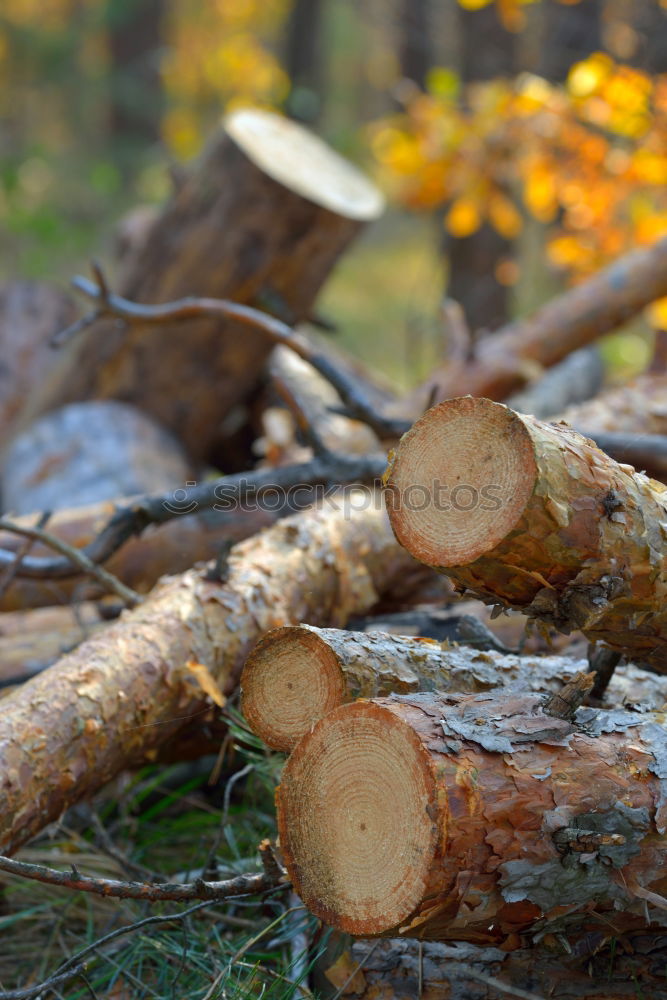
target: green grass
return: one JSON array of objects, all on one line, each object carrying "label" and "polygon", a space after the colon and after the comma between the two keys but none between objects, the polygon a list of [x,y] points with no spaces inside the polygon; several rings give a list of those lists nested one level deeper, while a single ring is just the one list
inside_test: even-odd
[{"label": "green grass", "polygon": [[[221,878],[242,871],[259,870],[257,844],[265,837],[275,838],[273,795],[283,759],[269,752],[244,728],[241,719],[232,709],[229,754],[220,783],[211,787],[208,782],[213,760],[167,767],[158,763],[114,782],[93,804],[99,826],[85,809],[73,809],[63,820],[18,854],[21,859],[62,869],[74,864],[82,873],[122,879],[136,879],[147,871],[172,880],[189,880],[199,873],[216,841],[215,858]],[[74,978],[52,995],[77,1000],[94,996],[125,1000],[175,1000],[201,1000],[214,987],[210,1000],[239,1000],[256,996],[269,1000],[291,1000],[303,995],[291,978],[291,939],[306,925],[312,931],[315,921],[284,890],[262,898],[250,897],[209,906],[179,923],[155,925],[120,937],[91,958],[86,982]],[[0,990],[22,988],[47,978],[65,960],[106,933],[151,915],[177,913],[191,904],[148,904],[131,900],[108,899],[3,875],[4,890],[0,896]],[[116,857],[110,857],[98,838],[100,821],[113,843]],[[227,782],[244,767],[249,771],[226,798]]]}]

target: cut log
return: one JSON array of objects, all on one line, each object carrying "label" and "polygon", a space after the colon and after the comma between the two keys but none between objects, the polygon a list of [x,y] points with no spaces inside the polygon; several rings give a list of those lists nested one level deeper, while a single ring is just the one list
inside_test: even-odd
[{"label": "cut log", "polygon": [[615,937],[613,926],[599,926],[590,933],[586,949],[569,956],[556,936],[548,936],[546,945],[535,948],[522,948],[508,953],[498,948],[396,939],[379,941],[350,941],[328,968],[323,967],[317,995],[327,1000],[342,996],[351,1000],[413,1000],[420,995],[429,1000],[498,1000],[502,997],[565,1000],[635,1000],[642,997],[658,1000],[667,1000],[664,970],[667,959],[667,939],[659,930]]},{"label": "cut log", "polygon": [[296,891],[313,913],[333,927],[358,936],[392,935],[516,948],[522,935],[561,934],[573,953],[590,932],[611,926],[618,936],[665,920],[667,844],[667,739],[660,715],[579,709],[574,723],[546,715],[539,696],[493,692],[482,695],[406,695],[345,705],[328,714],[299,743],[284,768],[277,798],[281,850]]},{"label": "cut log", "polygon": [[523,387],[537,365],[548,369],[572,352],[588,344],[627,321],[653,301],[667,295],[667,238],[649,248],[631,252],[603,271],[549,302],[529,318],[509,323],[478,343],[475,357],[471,362],[445,366],[436,372],[411,396],[410,412],[421,412],[428,400],[443,399],[468,393],[500,400]]},{"label": "cut log", "polygon": [[667,492],[666,487],[614,461],[566,425],[543,423],[485,399],[466,397],[445,402],[429,410],[402,439],[387,478],[390,515],[397,539],[419,560],[446,573],[461,590],[467,589],[487,602],[519,609],[566,632],[579,628],[587,637],[667,672],[667,571],[664,564],[667,549]]},{"label": "cut log", "polygon": [[[291,322],[304,319],[338,256],[363,225],[380,214],[384,205],[378,190],[360,173],[309,132],[290,121],[257,109],[233,112],[210,143],[195,171],[180,187],[122,270],[117,291],[133,301],[159,303],[189,295],[228,298],[283,313]],[[99,321],[61,350],[58,365],[42,391],[28,399],[21,415],[21,428],[44,412],[68,402],[96,398],[113,398],[135,403],[176,434],[194,457],[203,457],[220,435],[221,420],[255,388],[270,346],[260,333],[216,320],[197,320],[187,325],[121,328],[116,321]]]},{"label": "cut log", "polygon": [[14,439],[4,454],[0,468],[4,509],[16,514],[28,514],[38,510],[56,510],[70,507],[73,501],[82,506],[107,500],[178,489],[194,476],[193,468],[177,440],[136,407],[108,400],[71,404],[46,414]]},{"label": "cut log", "polygon": [[[104,565],[129,587],[146,594],[163,574],[184,572],[198,562],[213,559],[224,544],[242,540],[272,524],[285,511],[269,511],[258,505],[253,509],[243,507],[234,511],[207,510],[178,517],[159,526],[149,526],[140,536],[129,539]],[[0,597],[0,611],[16,611],[48,605],[68,603],[75,595],[78,600],[100,596],[101,590],[95,581],[76,576],[65,578],[16,577]],[[59,511],[48,521],[48,530],[74,547],[84,547],[107,525],[118,506],[112,501]],[[20,550],[24,540],[17,535],[0,531],[0,548],[13,552]],[[49,557],[54,553],[37,542],[31,549],[31,555]],[[38,514],[16,519],[18,523],[35,524]]]},{"label": "cut log", "polygon": [[2,361],[0,368],[0,445],[6,441],[9,430],[28,397],[47,375],[54,362],[54,352],[50,344],[51,338],[61,329],[72,323],[77,312],[73,298],[57,288],[42,282],[16,281],[0,286],[0,357]]},{"label": "cut log", "polygon": [[[378,632],[360,633],[302,625],[274,629],[261,640],[246,662],[241,678],[242,711],[252,731],[274,749],[290,752],[319,719],[340,705],[361,698],[426,691],[483,692],[499,686],[544,693],[556,692],[579,672],[588,669],[586,662],[558,656],[520,656],[453,647],[427,639],[404,637]],[[612,705],[633,687],[627,675],[606,693]],[[660,708],[667,700],[667,682],[656,681],[653,705]],[[629,667],[632,677],[640,684],[644,672]]]},{"label": "cut log", "polygon": [[347,492],[347,504],[338,496],[322,509],[295,515],[237,546],[231,554],[226,582],[207,580],[205,572],[192,571],[164,579],[147,600],[4,699],[0,722],[0,853],[12,852],[70,805],[94,791],[120,771],[154,757],[160,745],[209,707],[207,696],[197,680],[197,664],[206,668],[221,690],[228,694],[235,689],[243,662],[262,634],[273,627],[306,619],[323,624],[343,624],[351,614],[365,611],[409,568],[406,555],[396,544],[382,505]]}]

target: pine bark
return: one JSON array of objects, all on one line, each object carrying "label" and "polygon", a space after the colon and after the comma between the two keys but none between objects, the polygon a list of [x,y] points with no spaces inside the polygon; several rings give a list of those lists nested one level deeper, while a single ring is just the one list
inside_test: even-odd
[{"label": "pine bark", "polygon": [[571,954],[587,946],[589,934],[612,929],[620,937],[664,921],[667,849],[667,741],[660,714],[579,709],[573,722],[545,714],[540,696],[493,692],[481,695],[407,695],[348,704],[331,712],[300,742],[285,766],[277,799],[281,848],[294,887],[310,911],[335,928],[359,936],[398,936],[440,941],[460,941],[512,950],[546,935],[560,936]]},{"label": "pine bark", "polygon": [[[428,639],[400,636],[379,632],[360,633],[301,624],[274,629],[261,639],[245,663],[241,679],[242,710],[252,731],[274,749],[291,752],[303,736],[332,709],[357,699],[435,690],[477,693],[500,687],[543,693],[556,692],[579,672],[588,669],[586,662],[560,656],[521,656],[465,648]],[[651,676],[630,667],[613,682],[606,696],[611,704],[622,703],[623,694],[636,687],[633,696],[637,701],[640,691],[657,707],[661,706],[667,691],[666,683],[656,680],[655,697],[647,690],[643,678],[652,686]]]},{"label": "pine bark", "polygon": [[[232,114],[211,141],[195,169],[176,192],[120,274],[117,289],[126,299],[155,304],[191,295],[227,298],[275,311],[294,323],[308,316],[317,293],[340,254],[365,223],[377,217],[382,209],[382,196],[367,179],[315,137],[293,123],[264,112],[246,110]],[[96,398],[113,398],[136,404],[177,435],[194,458],[205,456],[221,438],[223,418],[255,388],[270,348],[262,335],[230,323],[201,319],[193,323],[123,329],[114,321],[99,321],[64,348],[42,391],[32,393],[21,412],[19,430],[40,414],[68,402]]]},{"label": "pine bark", "polygon": [[599,641],[661,671],[667,671],[667,574],[665,570],[667,509],[666,487],[613,460],[565,424],[546,424],[487,400],[467,397],[446,401],[428,411],[402,439],[389,470],[387,480],[390,515],[397,538],[417,559],[446,573],[462,591],[467,589],[487,602],[515,608],[567,632],[579,628],[590,641]]},{"label": "pine bark", "polygon": [[443,399],[468,393],[500,400],[523,387],[537,364],[548,369],[574,351],[590,343],[628,320],[653,301],[667,295],[667,239],[663,239],[650,248],[631,252],[595,276],[552,300],[530,317],[509,323],[478,343],[473,360],[442,366],[409,398],[413,412],[423,412],[425,399]]},{"label": "pine bark", "polygon": [[185,728],[192,717],[207,711],[210,703],[189,665],[202,664],[226,695],[234,691],[243,662],[262,634],[272,627],[305,619],[322,624],[342,624],[350,614],[366,612],[377,600],[379,593],[410,570],[405,556],[393,539],[385,510],[366,501],[366,510],[356,510],[353,518],[340,497],[324,509],[296,515],[234,548],[225,582],[209,581],[201,570],[163,579],[147,600],[4,699],[0,722],[0,853],[11,853],[69,806],[94,791],[120,771],[154,758],[162,744]]},{"label": "pine bark", "polygon": [[642,996],[657,1000],[667,999],[667,988],[664,983],[664,970],[667,959],[667,939],[656,930],[625,935],[621,941],[614,934],[613,928],[601,925],[589,934],[588,947],[569,957],[559,940],[551,935],[544,946],[519,949],[508,953],[498,948],[395,939],[382,941],[350,940],[330,966],[323,969],[318,995],[328,1000],[343,986],[340,996],[354,1000],[409,1000],[421,994],[429,1000],[498,1000],[503,996],[522,996],[522,990],[534,997],[548,997],[553,1000],[635,1000]]}]

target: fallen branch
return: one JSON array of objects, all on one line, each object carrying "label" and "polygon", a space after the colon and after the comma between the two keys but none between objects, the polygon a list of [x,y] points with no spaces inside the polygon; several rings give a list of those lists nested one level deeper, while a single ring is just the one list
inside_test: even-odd
[{"label": "fallen branch", "polygon": [[607,268],[546,304],[531,317],[510,323],[477,342],[474,360],[445,366],[436,371],[411,397],[410,408],[414,414],[421,412],[430,399],[442,400],[449,397],[470,394],[500,400],[523,387],[536,364],[547,369],[574,351],[585,346],[630,319],[653,301],[667,295],[667,238],[646,249],[632,251]]},{"label": "fallen branch", "polygon": [[480,695],[402,695],[345,705],[328,714],[300,741],[284,768],[277,797],[281,850],[296,891],[310,910],[329,925],[357,936],[396,935],[427,940],[464,941],[510,949],[519,943],[518,936],[562,935],[573,952],[585,945],[590,929],[608,916],[618,937],[664,920],[664,865],[667,860],[667,739],[659,714],[578,709],[573,722],[545,714],[540,696],[496,691]]},{"label": "fallen branch", "polygon": [[379,595],[410,572],[412,561],[394,542],[386,515],[372,491],[363,494],[336,495],[324,509],[296,515],[235,547],[229,558],[225,582],[208,579],[204,570],[164,579],[144,602],[4,699],[0,722],[0,846],[8,855],[73,803],[101,786],[119,771],[152,758],[161,745],[209,710],[210,701],[189,667],[203,665],[224,695],[234,691],[242,664],[262,634],[272,627],[305,619],[322,624],[343,624],[351,614],[366,612]]},{"label": "fallen branch", "polygon": [[0,856],[0,870],[19,877],[72,890],[119,899],[134,899],[147,902],[206,900],[214,902],[235,897],[259,894],[278,887],[289,888],[284,869],[246,873],[221,881],[207,881],[201,878],[188,883],[168,883],[130,882],[82,875],[74,866],[68,871],[61,871],[41,865],[31,864],[6,857]]},{"label": "fallen branch", "polygon": [[485,600],[515,608],[567,632],[578,628],[589,638],[665,671],[667,574],[665,570],[667,498],[664,487],[614,461],[566,425],[543,423],[488,400],[467,397],[448,401],[430,409],[401,441],[387,479],[390,515],[397,538],[417,559],[446,573],[461,590],[466,589]]}]

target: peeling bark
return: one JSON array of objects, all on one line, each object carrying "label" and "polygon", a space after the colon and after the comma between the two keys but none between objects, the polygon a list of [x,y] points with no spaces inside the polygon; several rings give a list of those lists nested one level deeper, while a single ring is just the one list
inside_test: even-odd
[{"label": "peeling bark", "polygon": [[667,375],[661,373],[641,376],[623,385],[612,388],[589,400],[569,407],[560,413],[560,419],[574,426],[585,428],[590,432],[601,431],[618,431],[627,433],[667,435]]},{"label": "peeling bark", "polygon": [[[282,313],[292,322],[307,318],[315,297],[341,252],[364,224],[382,212],[382,196],[367,179],[315,137],[293,123],[261,111],[234,112],[213,137],[196,168],[176,192],[133,255],[126,259],[118,284],[118,293],[134,301],[158,303],[186,296],[220,297]],[[17,429],[22,429],[37,416],[67,402],[96,398],[113,398],[138,405],[175,433],[194,457],[203,457],[220,437],[223,418],[254,389],[271,347],[260,333],[241,331],[238,325],[208,319],[157,328],[134,326],[125,330],[116,321],[100,320],[61,350],[48,382],[25,401]]]},{"label": "peeling bark", "polygon": [[554,938],[541,948],[522,948],[509,954],[498,948],[461,944],[456,945],[398,939],[382,941],[350,941],[330,970],[329,991],[317,993],[325,1000],[336,995],[331,979],[337,983],[342,973],[355,974],[339,995],[356,1000],[413,1000],[421,994],[427,1000],[497,1000],[501,997],[522,996],[517,990],[553,1000],[636,1000],[640,997],[666,1000],[665,969],[667,962],[667,936],[658,932],[632,934],[617,938],[612,927],[599,926],[573,955],[568,955],[560,941]]},{"label": "peeling bark", "polygon": [[509,951],[559,935],[572,950],[587,943],[590,933],[621,936],[667,922],[667,742],[662,713],[578,709],[573,723],[546,715],[539,695],[497,692],[478,695],[400,695],[345,705],[328,714],[302,739],[285,766],[277,799],[281,849],[296,890],[310,910],[333,927],[358,936],[396,936],[491,945]]},{"label": "peeling bark", "polygon": [[324,624],[342,624],[352,613],[363,613],[375,603],[379,592],[406,573],[407,559],[392,537],[385,511],[366,503],[371,509],[351,511],[338,497],[329,508],[296,515],[237,546],[231,554],[226,582],[209,581],[202,570],[163,579],[147,600],[3,700],[0,718],[0,853],[11,853],[69,806],[94,791],[121,770],[154,758],[161,744],[186,727],[193,716],[207,711],[210,703],[187,664],[203,664],[227,694],[235,688],[243,661],[260,636],[272,627],[305,619]]},{"label": "peeling bark", "polygon": [[565,632],[578,628],[592,641],[600,641],[661,671],[667,671],[667,569],[667,487],[624,465],[619,465],[565,424],[545,424],[487,400],[467,397],[446,401],[428,411],[402,439],[387,476],[391,522],[398,540],[419,560],[444,572],[462,590],[468,590],[485,601],[516,608]]},{"label": "peeling bark", "polygon": [[[587,668],[586,661],[557,656],[519,656],[462,648],[428,639],[398,636],[380,632],[362,633],[302,625],[276,628],[262,638],[247,660],[241,678],[242,710],[252,730],[272,748],[290,752],[317,721],[339,705],[362,698],[427,691],[483,692],[499,686],[525,691],[558,693],[565,683]],[[610,704],[618,704],[632,688],[632,682],[649,676],[631,667],[623,680],[614,681],[606,696]],[[667,700],[667,683],[655,679],[655,705],[660,708]]]}]

